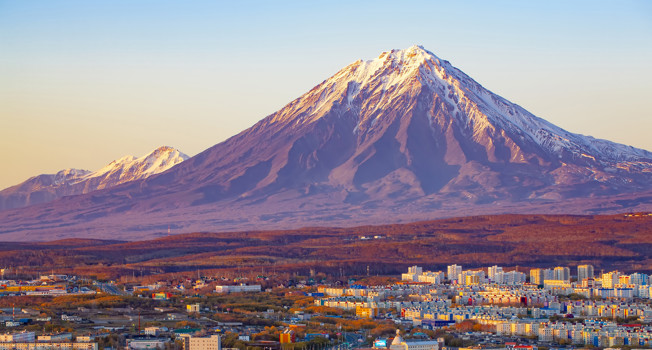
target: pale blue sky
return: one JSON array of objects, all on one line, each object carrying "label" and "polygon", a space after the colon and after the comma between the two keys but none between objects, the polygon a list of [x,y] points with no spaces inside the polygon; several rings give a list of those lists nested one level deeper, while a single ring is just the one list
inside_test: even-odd
[{"label": "pale blue sky", "polygon": [[172,145],[191,156],[239,132],[299,96],[346,65],[358,59],[372,59],[387,50],[419,44],[466,72],[487,88],[568,130],[652,150],[652,115],[649,104],[652,87],[652,1],[284,1],[19,1],[0,1],[0,145],[4,150],[3,170],[0,174],[0,189],[22,181],[30,176],[72,167],[94,170],[125,154],[142,155],[161,145]]}]

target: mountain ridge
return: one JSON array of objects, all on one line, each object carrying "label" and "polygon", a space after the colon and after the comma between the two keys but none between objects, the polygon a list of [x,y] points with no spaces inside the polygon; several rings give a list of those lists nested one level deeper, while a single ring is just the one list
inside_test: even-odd
[{"label": "mountain ridge", "polygon": [[99,189],[111,188],[123,183],[140,179],[162,172],[190,157],[172,147],[162,146],[139,158],[131,155],[124,156],[95,171],[79,169],[65,169],[53,174],[43,174],[32,177],[21,183],[7,188],[0,191],[0,210],[19,208],[51,201],[64,196],[90,193]]},{"label": "mountain ridge", "polygon": [[38,206],[29,211],[0,214],[0,234],[15,236],[26,230],[35,236],[77,228],[80,235],[116,231],[123,235],[159,235],[169,224],[178,232],[193,230],[238,230],[245,227],[284,228],[323,223],[339,225],[427,219],[460,215],[462,210],[472,210],[482,214],[526,211],[545,212],[570,209],[572,213],[598,213],[630,210],[647,210],[652,204],[652,152],[568,132],[538,117],[486,89],[458,69],[421,47],[414,46],[407,49],[387,51],[374,60],[354,62],[251,127],[183,162],[169,171],[85,196],[62,199],[49,206]]}]

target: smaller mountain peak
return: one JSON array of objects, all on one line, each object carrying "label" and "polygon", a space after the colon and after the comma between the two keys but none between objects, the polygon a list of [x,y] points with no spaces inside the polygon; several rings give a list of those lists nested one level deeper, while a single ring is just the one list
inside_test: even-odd
[{"label": "smaller mountain peak", "polygon": [[169,146],[161,146],[154,150],[154,152],[167,152],[173,151],[177,150],[173,147]]},{"label": "smaller mountain peak", "polygon": [[91,171],[82,169],[70,168],[66,169],[64,169],[56,173],[55,176],[57,178],[75,178],[84,176],[90,173],[91,173]]},{"label": "smaller mountain peak", "polygon": [[172,155],[173,157],[177,157],[183,160],[185,160],[189,158],[189,156],[188,156],[177,149],[173,147],[169,146],[160,146],[142,158],[152,157],[150,156],[156,157],[160,157],[166,155]]}]

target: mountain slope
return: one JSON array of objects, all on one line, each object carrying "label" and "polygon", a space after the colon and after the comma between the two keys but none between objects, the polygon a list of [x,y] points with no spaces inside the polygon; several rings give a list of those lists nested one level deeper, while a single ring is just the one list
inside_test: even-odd
[{"label": "mountain slope", "polygon": [[463,73],[419,46],[386,53],[374,60],[353,63],[287,106],[231,139],[206,151],[180,168],[176,180],[194,178],[199,186],[193,193],[200,204],[235,197],[263,196],[287,190],[304,193],[341,192],[352,202],[402,198],[406,199],[435,194],[489,201],[577,197],[578,191],[584,194],[610,194],[651,188],[652,153],[642,150],[567,132],[533,115],[486,90]]},{"label": "mountain slope", "polygon": [[145,178],[164,171],[190,157],[171,147],[163,146],[142,157],[126,156],[112,162],[101,169],[93,172],[87,170],[71,169],[62,170],[54,174],[44,174],[33,177],[22,183],[0,191],[0,210],[25,207],[30,205],[48,202],[61,197],[88,193],[100,189],[111,188],[123,183]]},{"label": "mountain slope", "polygon": [[565,131],[490,92],[458,69],[421,47],[414,46],[404,50],[391,50],[370,61],[356,61],[254,126],[161,174],[82,197],[69,198],[27,211],[16,211],[0,216],[0,233],[17,237],[27,229],[35,237],[46,232],[68,232],[74,227],[81,236],[120,231],[124,236],[133,239],[132,233],[151,236],[162,232],[169,224],[178,231],[259,228],[283,228],[319,224],[333,225],[390,222],[479,213],[524,212],[609,212],[631,208],[644,209],[652,205],[652,152]]}]

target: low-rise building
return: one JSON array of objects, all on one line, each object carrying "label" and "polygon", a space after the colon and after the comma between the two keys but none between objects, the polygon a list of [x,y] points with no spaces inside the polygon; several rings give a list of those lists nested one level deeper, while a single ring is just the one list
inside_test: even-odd
[{"label": "low-rise building", "polygon": [[390,350],[439,350],[439,344],[436,340],[422,341],[416,341],[412,340],[408,341],[403,340],[400,334],[400,330],[396,330],[396,336],[389,347]]},{"label": "low-rise building", "polygon": [[182,334],[183,342],[183,350],[221,350],[221,339],[219,335],[212,335],[208,337],[195,337],[191,335],[187,334]]},{"label": "low-rise building", "polygon": [[251,285],[239,284],[241,285],[229,286],[224,286],[220,285],[216,286],[215,291],[215,292],[220,293],[224,293],[247,292],[261,292],[261,285]]},{"label": "low-rise building", "polygon": [[190,304],[186,305],[186,311],[189,313],[199,313],[200,311],[200,305],[198,304]]},{"label": "low-rise building", "polygon": [[34,342],[35,340],[35,332],[17,332],[19,333],[5,334],[0,334],[0,342]]},{"label": "low-rise building", "polygon": [[63,342],[67,341],[72,340],[72,334],[70,333],[59,333],[57,334],[52,334],[40,335],[37,337],[37,341],[40,342]]},{"label": "low-rise building", "polygon": [[128,339],[126,343],[127,343],[127,349],[134,350],[160,349],[164,349],[166,344],[171,341],[168,339],[160,339],[157,338],[153,339]]},{"label": "low-rise building", "polygon": [[98,350],[98,343],[94,342],[49,342],[45,343],[35,342],[0,342],[0,350]]}]

